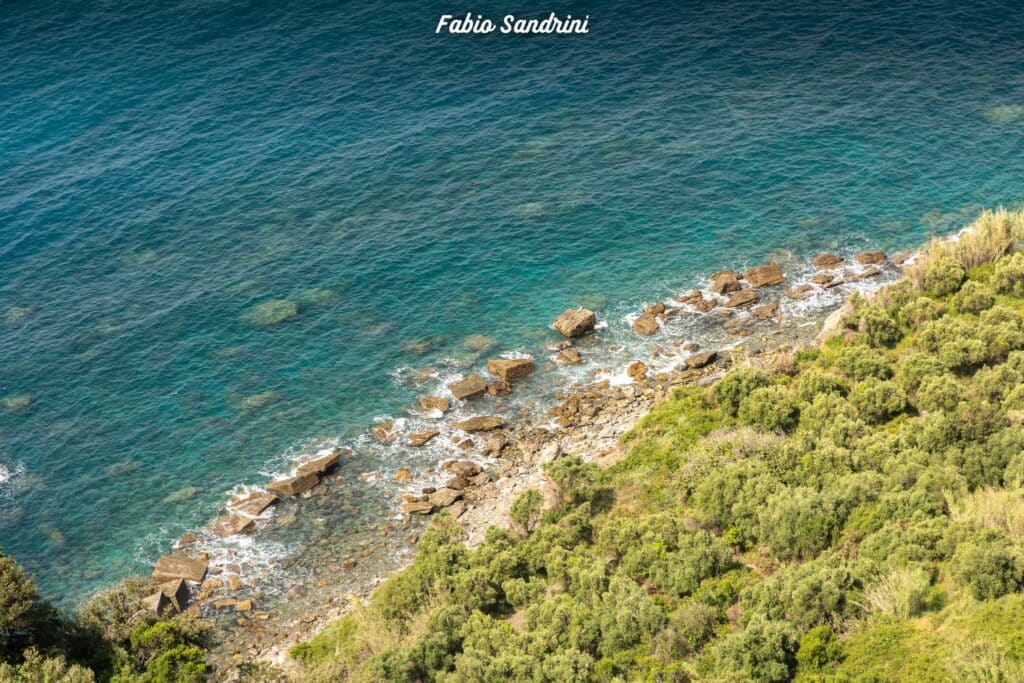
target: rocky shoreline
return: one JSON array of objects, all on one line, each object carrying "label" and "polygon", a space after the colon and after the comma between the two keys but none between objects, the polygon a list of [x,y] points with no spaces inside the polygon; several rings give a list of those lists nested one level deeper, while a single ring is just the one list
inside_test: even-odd
[{"label": "rocky shoreline", "polygon": [[[780,305],[784,298],[796,302],[815,293],[897,272],[905,257],[888,258],[884,252],[860,252],[849,261],[836,254],[820,254],[811,261],[817,271],[805,282],[789,283],[779,263],[772,263],[738,272],[727,269],[710,275],[709,285],[648,306],[630,322],[633,332],[640,337],[666,336],[665,344],[653,347],[652,358],[634,359],[626,369],[628,384],[610,381],[607,370],[598,370],[594,379],[559,393],[549,415],[533,409],[511,420],[484,410],[450,424],[453,457],[441,464],[441,472],[429,467],[418,473],[403,465],[391,477],[407,489],[399,501],[403,521],[395,524],[386,521],[372,529],[379,542],[367,541],[360,555],[334,556],[324,538],[317,544],[324,555],[311,572],[309,591],[289,590],[284,600],[305,609],[280,611],[264,610],[248,588],[239,562],[212,564],[209,555],[192,550],[202,538],[253,537],[310,500],[329,500],[348,485],[340,471],[350,450],[336,447],[319,452],[314,459],[296,464],[288,474],[228,500],[222,514],[197,533],[187,534],[153,568],[154,591],[148,604],[155,612],[184,610],[214,618],[227,627],[214,653],[219,679],[231,680],[238,665],[257,659],[288,670],[287,650],[368,597],[382,578],[408,562],[425,516],[445,509],[463,526],[470,547],[479,543],[490,526],[508,526],[508,510],[518,494],[532,487],[547,492],[543,465],[570,453],[607,466],[626,454],[620,438],[656,404],[682,385],[711,383],[736,362],[764,366],[782,362],[792,350],[813,344],[823,315],[802,325],[785,325]],[[442,420],[453,404],[475,409],[490,397],[509,396],[515,384],[538,372],[534,358],[491,358],[487,363],[487,376],[473,373],[419,399],[413,410]],[[579,307],[563,312],[551,325],[564,339],[546,347],[556,365],[574,365],[582,361],[598,324],[595,312]],[[705,349],[668,333],[671,321],[685,315],[717,317],[730,336],[742,338],[742,345]],[[369,428],[375,440],[420,448],[442,436],[439,428],[407,432],[399,420],[384,420]],[[409,552],[384,562],[377,546],[391,547],[405,543]],[[348,591],[342,596],[332,588],[332,575],[346,575]],[[758,337],[753,330],[758,324],[775,326]],[[421,486],[424,475],[444,484]],[[660,371],[648,366],[655,357],[663,362]],[[376,553],[377,563],[365,561]]]}]

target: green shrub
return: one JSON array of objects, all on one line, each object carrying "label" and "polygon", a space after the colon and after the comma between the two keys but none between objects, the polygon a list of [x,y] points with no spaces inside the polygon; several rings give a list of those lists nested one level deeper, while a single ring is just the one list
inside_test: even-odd
[{"label": "green shrub", "polygon": [[1024,574],[1019,554],[1012,549],[1007,538],[994,532],[984,532],[975,535],[972,539],[961,543],[957,548],[951,562],[951,570],[954,578],[978,600],[994,599],[1011,592],[1015,592],[1021,585]]},{"label": "green shrub", "polygon": [[0,547],[0,662],[6,657],[11,657],[26,645],[26,638],[37,625],[39,595],[31,579],[21,566],[11,557],[4,554]]},{"label": "green shrub", "polygon": [[803,371],[796,383],[797,387],[797,396],[801,401],[810,402],[819,394],[833,394],[844,397],[849,391],[848,385],[838,377],[831,373],[815,368],[810,368]]},{"label": "green shrub", "polygon": [[843,348],[838,355],[835,362],[836,367],[846,375],[855,380],[863,380],[869,378],[887,379],[891,373],[891,368],[884,355],[868,347],[860,345],[851,345]]},{"label": "green shrub", "polygon": [[993,403],[1001,403],[1006,395],[1012,390],[1020,385],[1024,379],[1021,373],[1005,364],[982,368],[974,375],[973,388],[979,397]]},{"label": "green shrub", "polygon": [[991,280],[993,285],[999,293],[1012,295],[1016,297],[1024,297],[1024,253],[1018,252],[998,260],[995,264]]},{"label": "green shrub", "polygon": [[753,427],[771,431],[787,431],[793,428],[797,422],[798,414],[796,403],[788,390],[781,386],[771,386],[755,389],[741,401],[738,413],[739,420],[744,423]]},{"label": "green shrub", "polygon": [[955,377],[947,373],[925,377],[917,390],[915,404],[918,409],[926,411],[935,411],[940,410],[951,411],[955,409],[963,397],[964,393],[963,387],[958,383]]},{"label": "green shrub", "polygon": [[736,416],[742,400],[755,390],[770,385],[770,378],[763,372],[754,368],[738,368],[728,373],[713,386],[712,393],[715,401],[722,411],[731,416]]},{"label": "green shrub", "polygon": [[903,337],[899,325],[887,312],[876,306],[865,306],[857,312],[858,318],[857,331],[862,333],[872,346],[890,346],[895,344]]},{"label": "green shrub", "polygon": [[79,665],[69,664],[63,656],[46,657],[34,648],[30,648],[24,652],[22,662],[16,666],[0,662],[0,681],[7,683],[93,683],[95,677],[92,671]]},{"label": "green shrub", "polygon": [[895,380],[900,387],[906,394],[914,394],[923,380],[927,377],[942,374],[945,368],[933,354],[917,353],[907,357],[900,362],[897,368]]},{"label": "green shrub", "polygon": [[797,665],[799,674],[823,673],[829,670],[842,659],[842,649],[834,632],[829,626],[824,625],[809,629],[800,640],[796,656]]},{"label": "green shrub", "polygon": [[770,549],[774,557],[786,560],[811,557],[828,547],[841,524],[841,520],[837,517],[835,501],[807,487],[785,489],[774,495],[766,501],[760,519],[760,536]]},{"label": "green shrub", "polygon": [[916,330],[926,323],[941,318],[945,313],[945,308],[941,303],[926,297],[920,297],[899,308],[898,317],[902,326],[909,330]]},{"label": "green shrub", "polygon": [[528,489],[515,500],[511,507],[510,516],[527,533],[532,532],[540,521],[542,511],[543,497],[540,492],[535,489]]},{"label": "green shrub", "polygon": [[935,297],[943,297],[955,293],[964,281],[966,277],[966,273],[962,265],[954,258],[950,256],[941,256],[929,262],[924,278],[924,286],[928,294]]},{"label": "green shrub", "polygon": [[953,304],[961,313],[977,314],[992,307],[995,303],[995,292],[987,285],[974,281],[967,281],[952,299]]},{"label": "green shrub", "polygon": [[759,618],[752,621],[741,630],[730,634],[712,645],[699,665],[699,672],[711,680],[750,680],[768,683],[789,680],[795,665],[795,653],[797,646],[796,634],[791,627],[783,622],[773,622]]},{"label": "green shrub", "polygon": [[871,425],[883,422],[903,410],[906,404],[906,396],[896,383],[889,381],[881,381],[877,379],[867,379],[854,387],[850,395],[850,402],[858,412],[859,416]]}]

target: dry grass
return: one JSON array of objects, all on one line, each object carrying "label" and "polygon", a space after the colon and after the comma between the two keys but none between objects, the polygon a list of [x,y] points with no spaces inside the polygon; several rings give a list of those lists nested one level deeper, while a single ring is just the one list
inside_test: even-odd
[{"label": "dry grass", "polygon": [[923,289],[925,274],[933,261],[941,257],[951,256],[967,269],[992,261],[1006,253],[1018,241],[1024,239],[1024,211],[1011,211],[1001,207],[995,210],[986,210],[954,239],[934,239],[918,252],[913,262],[905,268],[905,276],[919,289]]},{"label": "dry grass", "polygon": [[862,608],[873,616],[891,617],[901,619],[910,619],[924,610],[927,594],[931,584],[931,576],[926,570],[918,568],[897,568],[884,577],[869,585],[865,590]]},{"label": "dry grass", "polygon": [[999,530],[1005,533],[1016,542],[1024,541],[1024,490],[1016,488],[1006,489],[981,489],[969,494],[957,497],[947,496],[947,504],[952,521],[968,523],[978,528]]}]

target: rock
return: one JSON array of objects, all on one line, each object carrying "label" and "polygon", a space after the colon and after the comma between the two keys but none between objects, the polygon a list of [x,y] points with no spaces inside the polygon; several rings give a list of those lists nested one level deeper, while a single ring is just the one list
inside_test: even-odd
[{"label": "rock", "polygon": [[878,264],[884,262],[887,254],[883,251],[864,251],[855,255],[854,260],[861,265],[867,265]]},{"label": "rock", "polygon": [[428,501],[406,501],[400,506],[403,513],[408,514],[424,515],[431,514],[434,510],[434,505]]},{"label": "rock", "polygon": [[302,475],[298,475],[273,482],[267,485],[267,488],[274,492],[282,495],[295,496],[310,490],[319,483],[319,477],[313,473],[309,473]]},{"label": "rock", "polygon": [[792,288],[784,290],[784,294],[790,298],[796,300],[804,299],[812,294],[813,290],[813,286],[807,283],[803,283]]},{"label": "rock", "polygon": [[421,447],[425,445],[441,433],[439,430],[434,429],[414,433],[409,435],[407,443],[412,447]]},{"label": "rock", "polygon": [[430,396],[422,396],[418,401],[418,406],[421,410],[428,411],[433,411],[435,410],[444,413],[448,411],[450,407],[450,402],[446,399],[442,397]]},{"label": "rock", "polygon": [[192,558],[176,555],[169,555],[160,558],[156,563],[153,570],[152,578],[155,583],[163,583],[179,579],[198,583],[203,581],[208,569],[208,560],[204,557]]},{"label": "rock", "polygon": [[486,383],[480,375],[472,374],[463,379],[449,384],[448,388],[456,399],[464,401],[483,395],[486,391]]},{"label": "rock", "polygon": [[435,507],[440,508],[448,507],[458,500],[463,496],[462,492],[447,488],[442,488],[429,495],[428,502]]},{"label": "rock", "polygon": [[252,603],[251,599],[244,599],[242,600],[238,600],[235,604],[235,608],[237,612],[250,612],[252,608]]},{"label": "rock", "polygon": [[475,476],[481,472],[482,468],[475,462],[468,460],[458,460],[456,461],[448,461],[443,464],[443,469],[457,476],[468,478]]},{"label": "rock", "polygon": [[812,263],[816,268],[825,269],[830,269],[838,267],[846,260],[843,257],[835,254],[827,253],[823,253],[816,256],[812,259]]},{"label": "rock", "polygon": [[875,267],[871,267],[856,275],[856,279],[860,280],[872,277],[876,277],[882,273],[881,269]]},{"label": "rock", "polygon": [[237,575],[230,575],[228,578],[228,585],[230,590],[236,591],[242,589],[243,585],[240,579]]},{"label": "rock", "polygon": [[833,275],[823,273],[819,273],[811,276],[811,281],[816,284],[822,286],[830,282],[834,279]]},{"label": "rock", "polygon": [[568,310],[559,315],[553,322],[553,326],[555,330],[564,336],[571,338],[579,337],[593,330],[596,324],[596,316],[593,311],[581,307]]},{"label": "rock", "polygon": [[458,501],[448,508],[448,512],[452,519],[459,519],[464,512],[466,507],[464,501]]},{"label": "rock", "polygon": [[230,514],[218,517],[205,528],[219,538],[224,538],[243,533],[253,528],[254,523],[251,518]]},{"label": "rock", "polygon": [[29,394],[17,394],[7,396],[0,398],[0,408],[8,412],[17,413],[27,412],[33,402],[33,397]]},{"label": "rock", "polygon": [[453,423],[453,427],[460,430],[470,432],[488,431],[500,428],[505,425],[505,420],[498,416],[476,416],[465,420]]},{"label": "rock", "polygon": [[910,257],[910,255],[904,252],[898,252],[891,257],[892,263],[898,266],[902,266]]},{"label": "rock", "polygon": [[15,306],[7,309],[3,317],[4,325],[9,328],[15,328],[20,326],[26,321],[33,311],[32,307],[21,307]]},{"label": "rock", "polygon": [[301,311],[316,308],[328,306],[337,301],[340,297],[339,293],[329,289],[315,287],[303,290],[293,295],[292,300],[294,300]]},{"label": "rock", "polygon": [[676,297],[676,301],[682,304],[692,305],[704,299],[702,292],[698,289],[694,289],[684,294],[682,294]]},{"label": "rock", "polygon": [[779,311],[779,303],[777,301],[754,307],[751,311],[755,317],[762,320],[771,318],[777,315]]},{"label": "rock", "polygon": [[446,485],[447,488],[453,490],[460,491],[471,486],[472,484],[470,480],[462,477],[453,477]]},{"label": "rock", "polygon": [[779,264],[768,264],[747,269],[744,274],[744,278],[749,284],[751,288],[757,288],[782,284],[785,280]]},{"label": "rock", "polygon": [[405,342],[402,346],[402,350],[405,354],[420,356],[425,355],[434,349],[444,344],[446,340],[445,337],[439,335],[434,337]]},{"label": "rock", "polygon": [[498,340],[484,335],[475,334],[465,338],[462,343],[462,347],[468,350],[479,352],[484,352],[489,351],[499,346]]},{"label": "rock", "polygon": [[692,353],[698,351],[700,348],[700,344],[693,342],[689,342],[682,345],[681,348],[684,351]]},{"label": "rock", "polygon": [[489,373],[500,380],[510,384],[533,373],[535,369],[534,360],[518,358],[520,359],[493,359],[489,360],[487,365]]},{"label": "rock", "polygon": [[653,304],[645,309],[645,314],[656,316],[663,315],[666,311],[666,305],[662,302],[658,302]]},{"label": "rock", "polygon": [[831,289],[838,286],[842,285],[845,281],[842,279],[835,279],[824,283],[820,286],[824,289]]},{"label": "rock", "polygon": [[559,443],[555,442],[551,442],[546,444],[542,447],[537,455],[536,460],[538,464],[545,464],[553,462],[562,456],[562,451]]},{"label": "rock", "polygon": [[179,578],[159,584],[159,588],[162,593],[176,612],[181,613],[188,607],[189,597],[189,590],[187,585],[184,580]]},{"label": "rock", "polygon": [[492,396],[503,396],[511,393],[511,385],[508,383],[497,379],[495,382],[489,383],[486,386],[487,393]]},{"label": "rock", "polygon": [[495,437],[487,440],[484,445],[484,452],[493,457],[500,457],[502,450],[506,447],[507,441],[503,438],[499,437]]},{"label": "rock", "polygon": [[403,483],[411,480],[413,477],[411,469],[407,467],[402,467],[392,476],[392,481],[396,483]]},{"label": "rock", "polygon": [[701,300],[692,304],[695,309],[702,313],[707,313],[715,308],[720,304],[717,300],[709,298],[702,298]]},{"label": "rock", "polygon": [[393,430],[394,428],[394,423],[391,419],[374,425],[373,425],[370,430],[373,437],[380,443],[387,443],[393,440],[396,435]]},{"label": "rock", "polygon": [[343,453],[342,449],[335,449],[325,455],[301,464],[297,468],[295,473],[299,476],[303,476],[309,474],[314,474],[321,477],[338,464]]},{"label": "rock", "polygon": [[713,293],[720,294],[726,294],[740,290],[741,286],[738,279],[737,274],[730,270],[726,270],[712,274],[710,277],[712,284],[710,288]]},{"label": "rock", "polygon": [[272,493],[253,491],[246,496],[233,499],[229,502],[228,507],[233,510],[254,517],[261,515],[265,510],[279,501],[279,497]]},{"label": "rock", "polygon": [[748,288],[739,291],[732,295],[724,305],[725,307],[730,308],[740,307],[752,305],[758,301],[758,293],[753,288]]},{"label": "rock", "polygon": [[559,352],[556,358],[557,361],[566,364],[574,364],[580,362],[581,358],[579,351],[574,348],[566,348]]},{"label": "rock", "polygon": [[180,548],[186,546],[196,543],[198,540],[198,536],[194,533],[187,533],[180,537],[175,546],[176,548]]},{"label": "rock", "polygon": [[237,603],[237,599],[233,598],[222,598],[213,601],[213,605],[215,609],[220,609],[233,608]]},{"label": "rock", "polygon": [[142,603],[146,611],[155,616],[161,616],[169,610],[173,609],[167,596],[161,591],[158,591],[143,598]]},{"label": "rock", "polygon": [[247,324],[256,327],[270,328],[278,326],[297,317],[299,313],[297,304],[292,301],[281,299],[275,299],[253,306],[242,315],[242,321]]},{"label": "rock", "polygon": [[249,396],[242,401],[242,405],[245,410],[252,411],[259,410],[270,406],[286,398],[282,393],[274,391],[268,391]]},{"label": "rock", "polygon": [[717,355],[717,351],[710,351],[708,352],[700,353],[689,357],[684,361],[685,365],[688,369],[698,369],[706,366],[716,359]]},{"label": "rock", "polygon": [[637,380],[644,378],[647,372],[647,367],[642,361],[633,361],[627,368],[627,375]]},{"label": "rock", "polygon": [[632,325],[632,329],[638,334],[648,336],[657,333],[660,329],[657,319],[652,314],[644,313],[635,320]]}]

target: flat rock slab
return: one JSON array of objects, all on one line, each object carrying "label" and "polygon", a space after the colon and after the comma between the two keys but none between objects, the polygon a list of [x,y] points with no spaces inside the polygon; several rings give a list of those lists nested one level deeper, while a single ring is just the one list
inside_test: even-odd
[{"label": "flat rock slab", "polygon": [[811,280],[812,282],[819,285],[823,285],[832,281],[835,279],[833,275],[822,273],[812,275]]},{"label": "flat rock slab", "polygon": [[591,332],[596,327],[596,316],[594,312],[581,307],[581,308],[567,310],[558,316],[553,322],[553,326],[555,330],[564,336],[571,338],[578,337]]},{"label": "flat rock slab", "polygon": [[884,262],[886,258],[886,253],[883,251],[864,251],[855,255],[854,260],[861,265],[867,265],[878,264]]},{"label": "flat rock slab", "polygon": [[724,305],[725,307],[730,308],[740,307],[752,305],[758,301],[758,294],[753,288],[748,288],[739,291],[732,295]]},{"label": "flat rock slab", "polygon": [[503,418],[496,416],[477,416],[462,421],[453,423],[453,427],[460,430],[470,432],[477,432],[494,430],[504,426],[505,422]]},{"label": "flat rock slab", "polygon": [[749,283],[750,287],[755,288],[778,285],[784,283],[784,277],[779,264],[768,264],[747,269],[744,274],[744,279]]},{"label": "flat rock slab", "polygon": [[279,501],[279,497],[273,493],[254,491],[241,498],[235,498],[230,502],[228,507],[233,510],[249,516],[255,517],[261,515],[265,510]]},{"label": "flat rock slab", "polygon": [[421,447],[425,445],[441,433],[439,430],[434,429],[414,433],[409,435],[407,443],[412,447]]},{"label": "flat rock slab", "polygon": [[812,263],[815,267],[823,269],[829,269],[838,267],[845,262],[845,259],[841,256],[829,253],[823,253],[816,256],[812,259]]},{"label": "flat rock slab", "polygon": [[431,514],[434,510],[434,505],[428,501],[408,501],[401,504],[401,509],[403,513],[408,514],[426,515]]},{"label": "flat rock slab", "polygon": [[220,516],[208,525],[207,529],[212,533],[220,538],[225,538],[243,533],[255,527],[252,518],[231,514]]},{"label": "flat rock slab", "polygon": [[486,391],[486,383],[480,375],[472,374],[463,379],[449,384],[448,387],[457,400],[468,400],[483,395]]},{"label": "flat rock slab", "polygon": [[428,502],[434,506],[440,508],[448,507],[458,500],[462,498],[462,492],[448,488],[442,488],[428,495]]},{"label": "flat rock slab", "polygon": [[711,351],[693,355],[687,358],[684,362],[688,369],[697,369],[705,367],[717,358],[717,351]]},{"label": "flat rock slab", "polygon": [[791,288],[784,291],[784,294],[791,299],[796,300],[804,299],[812,294],[814,289],[812,285],[805,283]]},{"label": "flat rock slab", "polygon": [[204,558],[193,558],[176,555],[169,555],[160,558],[156,563],[153,570],[152,578],[155,583],[163,583],[179,579],[199,583],[204,579],[208,568],[208,560]]},{"label": "flat rock slab", "polygon": [[301,464],[297,467],[296,474],[302,476],[309,474],[313,474],[320,476],[324,474],[337,465],[343,453],[340,449],[336,449],[328,454]]},{"label": "flat rock slab", "polygon": [[278,494],[292,496],[298,495],[311,489],[319,483],[319,476],[313,472],[284,479],[273,482],[267,485],[268,489]]},{"label": "flat rock slab", "polygon": [[488,372],[501,381],[510,384],[515,381],[531,375],[535,369],[534,361],[530,359],[492,359],[488,361]]},{"label": "flat rock slab", "polygon": [[442,466],[445,470],[459,477],[470,478],[476,476],[482,472],[481,466],[474,462],[469,460],[446,461]]}]

